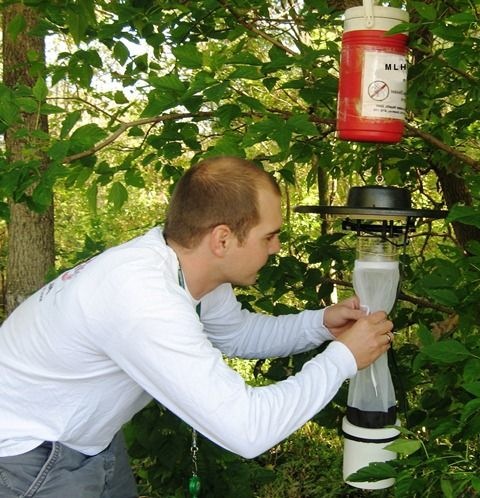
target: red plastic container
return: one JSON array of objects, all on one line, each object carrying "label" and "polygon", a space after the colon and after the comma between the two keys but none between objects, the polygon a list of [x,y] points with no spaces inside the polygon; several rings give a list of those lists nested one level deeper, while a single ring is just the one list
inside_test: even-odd
[{"label": "red plastic container", "polygon": [[[342,140],[369,142],[395,143],[401,140],[404,129],[406,87],[407,83],[407,44],[408,38],[406,34],[387,35],[387,31],[399,23],[408,21],[408,14],[401,9],[374,6],[373,11],[373,18],[366,17],[364,7],[354,7],[345,11],[345,30],[342,40],[342,46],[337,109],[337,137]],[[368,23],[373,27],[365,27]]]}]

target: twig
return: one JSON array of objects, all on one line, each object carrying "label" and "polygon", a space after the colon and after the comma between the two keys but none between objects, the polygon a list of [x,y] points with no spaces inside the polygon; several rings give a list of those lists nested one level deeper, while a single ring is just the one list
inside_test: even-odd
[{"label": "twig", "polygon": [[178,113],[171,113],[163,115],[139,119],[129,122],[121,122],[116,130],[104,140],[98,143],[90,149],[81,152],[64,158],[64,163],[70,163],[96,153],[113,142],[121,135],[130,128],[147,124],[156,124],[162,122],[191,118],[209,118],[213,116],[213,112],[200,112],[196,113],[186,113],[182,114]]},{"label": "twig", "polygon": [[455,149],[444,143],[432,135],[417,128],[407,123],[405,126],[411,132],[437,148],[444,151],[453,156],[457,158],[461,161],[470,166],[475,170],[480,171],[480,162]]},{"label": "twig", "polygon": [[248,30],[254,33],[262,38],[266,40],[273,45],[279,48],[290,55],[295,56],[299,54],[297,53],[286,46],[279,41],[263,31],[258,29],[250,23],[243,19],[234,8],[228,5],[227,1],[223,0],[220,0],[220,4],[224,6],[225,9],[231,13],[238,22]]},{"label": "twig", "polygon": [[[400,300],[414,304],[423,308],[427,308],[436,310],[451,315],[456,311],[449,307],[434,303],[423,298],[412,296],[400,291],[396,300]],[[353,288],[353,284],[349,282],[343,280],[325,277],[320,280],[323,282],[328,282],[340,286],[348,288]]]}]

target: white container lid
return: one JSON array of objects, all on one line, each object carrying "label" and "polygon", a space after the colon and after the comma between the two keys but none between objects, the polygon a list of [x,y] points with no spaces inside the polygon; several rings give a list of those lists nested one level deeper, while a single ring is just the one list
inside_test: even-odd
[{"label": "white container lid", "polygon": [[365,5],[370,2],[364,2],[364,6],[359,6],[350,8],[345,11],[344,31],[365,30],[376,30],[387,31],[399,24],[409,22],[409,13],[402,9],[391,7],[387,7],[372,5]]}]

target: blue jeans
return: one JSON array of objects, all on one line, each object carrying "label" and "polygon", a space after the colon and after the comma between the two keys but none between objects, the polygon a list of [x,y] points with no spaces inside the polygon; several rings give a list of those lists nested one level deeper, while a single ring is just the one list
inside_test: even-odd
[{"label": "blue jeans", "polygon": [[88,456],[69,448],[58,442],[46,442],[34,449],[24,454],[8,457],[0,457],[0,498],[138,498],[135,480],[128,459],[122,434],[118,433],[109,446],[98,455]]}]

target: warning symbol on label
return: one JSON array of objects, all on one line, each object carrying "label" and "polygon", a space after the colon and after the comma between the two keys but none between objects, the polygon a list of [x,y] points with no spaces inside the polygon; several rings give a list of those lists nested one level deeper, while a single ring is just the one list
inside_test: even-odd
[{"label": "warning symbol on label", "polygon": [[368,87],[368,93],[369,97],[377,101],[381,101],[386,99],[389,95],[390,91],[388,86],[386,82],[379,80],[372,82]]}]

